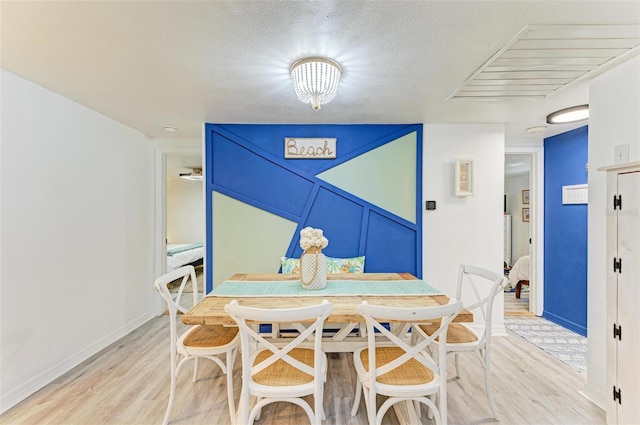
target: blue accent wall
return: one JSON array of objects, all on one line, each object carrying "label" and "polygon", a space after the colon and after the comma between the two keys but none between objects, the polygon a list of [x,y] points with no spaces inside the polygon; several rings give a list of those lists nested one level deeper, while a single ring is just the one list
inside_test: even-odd
[{"label": "blue accent wall", "polygon": [[562,204],[562,187],[568,185],[586,184],[588,180],[586,165],[588,161],[588,127],[585,126],[544,140],[545,170],[545,206],[544,219],[545,231],[544,280],[544,318],[585,336],[587,331],[587,204]]},{"label": "blue accent wall", "polygon": [[[207,290],[212,288],[213,253],[212,206],[212,193],[216,192],[298,224],[286,252],[277,252],[276,256],[299,257],[302,251],[299,245],[299,230],[307,226],[321,228],[331,241],[323,252],[330,257],[348,257],[365,255],[365,272],[408,272],[421,278],[422,232],[422,124],[382,125],[295,125],[205,124],[205,135],[207,236]],[[411,222],[317,177],[321,173],[411,133],[416,134],[415,197],[416,223]],[[338,139],[337,159],[306,159],[286,160],[283,155],[283,141],[289,137],[327,137],[327,134]]]}]

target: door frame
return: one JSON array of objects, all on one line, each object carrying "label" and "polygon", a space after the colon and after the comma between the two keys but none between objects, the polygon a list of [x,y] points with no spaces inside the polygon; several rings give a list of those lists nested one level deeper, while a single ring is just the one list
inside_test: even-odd
[{"label": "door frame", "polygon": [[505,146],[505,155],[512,154],[531,154],[531,169],[529,178],[531,195],[530,224],[531,243],[530,247],[531,263],[531,274],[530,278],[533,283],[530,287],[529,298],[529,311],[541,317],[544,309],[544,146],[527,147]]},{"label": "door frame", "polygon": [[[167,178],[166,161],[168,155],[202,155],[202,148],[201,141],[199,146],[176,146],[171,144],[160,146],[157,145],[155,149],[155,207],[154,270],[154,276],[160,276],[166,272],[166,244],[167,232],[166,228],[167,218]],[[154,296],[154,310],[158,316],[164,312],[164,302],[161,297]],[[204,201],[204,190],[203,192],[203,203]],[[184,144],[184,140],[179,142]]]}]

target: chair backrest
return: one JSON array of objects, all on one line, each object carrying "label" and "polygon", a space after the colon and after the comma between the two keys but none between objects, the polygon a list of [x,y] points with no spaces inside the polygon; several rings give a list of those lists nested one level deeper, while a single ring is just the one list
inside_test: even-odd
[{"label": "chair backrest", "polygon": [[[196,277],[195,269],[192,265],[187,265],[169,272],[159,277],[155,280],[153,285],[155,289],[162,297],[167,305],[169,311],[171,332],[171,343],[174,348],[177,341],[177,317],[178,312],[185,313],[189,310],[180,304],[184,290],[190,279],[192,286],[193,306],[201,299]],[[169,284],[179,279],[182,279],[176,295],[172,294],[169,289]]]},{"label": "chair backrest", "polygon": [[[243,370],[243,382],[249,382],[250,378],[279,360],[282,360],[299,370],[318,379],[320,375],[322,333],[324,323],[334,306],[326,300],[319,304],[305,307],[282,309],[272,309],[249,307],[240,305],[236,299],[225,306],[225,312],[230,315],[239,326],[241,339]],[[250,325],[261,323],[291,323],[301,330],[300,334],[283,347],[278,347],[266,339],[255,329]],[[314,369],[289,355],[292,350],[306,343],[309,339],[313,340],[314,356]],[[259,348],[266,348],[274,354],[253,365],[249,364],[255,342]]]},{"label": "chair backrest", "polygon": [[459,270],[457,292],[456,299],[472,299],[464,303],[464,307],[474,313],[474,318],[479,312],[484,321],[484,332],[478,342],[481,346],[490,338],[492,322],[493,306],[495,298],[499,293],[503,292],[505,287],[509,284],[509,280],[503,275],[486,269],[474,266],[461,264]]},{"label": "chair backrest", "polygon": [[[462,303],[458,300],[446,305],[431,307],[412,307],[402,308],[371,305],[364,301],[356,309],[365,319],[367,328],[369,365],[376,365],[376,345],[389,345],[380,342],[380,337],[384,337],[392,344],[402,349],[404,354],[378,368],[370,366],[369,371],[372,383],[376,382],[376,377],[392,371],[413,359],[437,374],[446,374],[445,370],[439,370],[438,366],[430,356],[424,354],[426,348],[438,338],[440,360],[438,364],[446,366],[446,333],[449,325],[462,308]],[[418,325],[439,322],[441,326],[431,335],[427,335],[421,332]],[[403,322],[399,336],[394,333],[385,326],[387,322]],[[410,343],[405,334],[407,329],[421,334],[422,338],[411,338]]]},{"label": "chair backrest", "polygon": [[[191,280],[192,288],[193,306],[200,300],[204,292],[204,287],[202,293],[198,287],[195,269],[192,265],[187,265],[171,271],[161,276],[154,281],[154,287],[163,298],[168,306],[171,314],[177,314],[171,310],[174,309],[178,312],[185,313],[189,310],[181,304],[183,294],[189,280]],[[179,279],[182,279],[181,283],[175,296],[169,290],[169,284]]]}]

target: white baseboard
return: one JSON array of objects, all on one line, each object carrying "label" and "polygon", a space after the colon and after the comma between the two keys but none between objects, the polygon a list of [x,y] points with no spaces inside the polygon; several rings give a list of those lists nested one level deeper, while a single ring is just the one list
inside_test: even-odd
[{"label": "white baseboard", "polygon": [[[492,331],[491,335],[494,336],[506,336],[507,334],[504,324],[495,325],[497,324],[492,324]],[[478,325],[469,323],[464,324],[476,331],[482,332],[482,325]]]},{"label": "white baseboard", "polygon": [[0,396],[0,414],[6,411],[70,370],[116,341],[125,336],[145,323],[156,316],[153,312],[149,311],[126,324],[120,328],[96,341],[91,345],[71,356],[66,360],[43,371],[17,387],[11,389]]},{"label": "white baseboard", "polygon": [[496,325],[492,325],[492,336],[507,336],[506,327],[505,329],[504,323],[502,324]]},{"label": "white baseboard", "polygon": [[600,408],[606,411],[606,400],[605,402],[606,396],[604,392],[603,392],[601,388],[594,388],[594,386],[587,384],[582,391],[579,391],[579,393],[592,402]]}]

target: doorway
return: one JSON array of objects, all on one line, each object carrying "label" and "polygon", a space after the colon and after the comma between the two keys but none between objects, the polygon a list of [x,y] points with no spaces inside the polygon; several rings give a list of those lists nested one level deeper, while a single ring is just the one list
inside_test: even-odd
[{"label": "doorway", "polygon": [[504,192],[504,226],[505,230],[504,243],[504,255],[505,275],[509,277],[511,283],[505,292],[504,310],[506,315],[515,315],[530,314],[529,295],[530,283],[530,274],[529,270],[530,260],[530,244],[531,236],[530,231],[531,185],[530,181],[531,171],[531,154],[505,154]]},{"label": "doorway", "polygon": [[[521,292],[520,297],[528,297],[527,308],[529,312],[541,317],[543,311],[544,283],[543,275],[544,231],[543,213],[544,209],[544,147],[505,147],[505,210],[511,217],[511,251],[509,257],[505,249],[505,261],[510,260],[508,265],[513,266],[519,258],[529,255],[529,282],[528,291]],[[505,311],[508,311],[510,298],[515,298],[515,291],[505,293]],[[509,274],[506,268],[504,274]],[[505,240],[505,247],[509,244]]]},{"label": "doorway", "polygon": [[[202,161],[202,154],[167,154],[165,158],[166,164],[166,199],[165,208],[166,214],[165,225],[166,243],[173,245],[177,244],[184,245],[203,243],[205,235],[205,215],[203,198]],[[182,265],[179,261],[174,264],[178,266]]]},{"label": "doorway", "polygon": [[[202,163],[202,149],[200,145],[186,146],[177,146],[172,143],[163,143],[156,147],[155,158],[155,209],[156,213],[155,218],[155,253],[154,251],[155,264],[154,268],[155,276],[160,276],[166,272],[167,268],[167,206],[168,198],[167,194],[169,177],[180,173],[193,171],[191,165],[182,167],[182,163],[179,159],[187,159],[189,165],[195,157],[199,158],[200,164]],[[162,298],[157,296],[154,290],[150,290],[155,309],[159,315],[164,311],[164,307]],[[204,192],[201,190],[201,202],[204,206]],[[175,157],[178,163],[168,159]],[[204,222],[204,214],[202,219]]]}]

